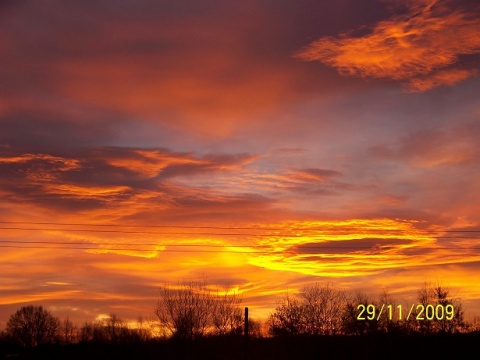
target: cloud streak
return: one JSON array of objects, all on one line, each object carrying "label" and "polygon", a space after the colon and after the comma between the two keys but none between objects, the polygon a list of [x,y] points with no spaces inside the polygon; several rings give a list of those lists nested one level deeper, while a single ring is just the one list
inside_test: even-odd
[{"label": "cloud streak", "polygon": [[388,144],[385,143],[372,146],[367,152],[376,159],[386,159],[394,161],[400,161],[414,167],[422,167],[424,168],[463,164],[472,165],[477,164],[480,151],[477,139],[480,134],[480,126],[474,123],[456,125],[442,130],[436,129],[425,130],[408,134]]},{"label": "cloud streak", "polygon": [[406,14],[392,16],[389,20],[379,21],[367,35],[356,37],[349,34],[343,34],[338,37],[324,37],[314,42],[299,52],[295,56],[303,60],[318,61],[335,68],[343,75],[367,78],[386,78],[401,81],[408,92],[425,91],[441,85],[453,85],[475,75],[478,69],[462,69],[461,56],[480,53],[480,25],[478,21],[478,6],[467,9],[452,9],[452,4],[435,0],[418,0],[407,3],[407,10]]}]

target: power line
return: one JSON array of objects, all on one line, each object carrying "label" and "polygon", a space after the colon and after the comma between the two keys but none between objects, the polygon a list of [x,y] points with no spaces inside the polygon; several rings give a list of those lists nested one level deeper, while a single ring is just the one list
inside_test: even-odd
[{"label": "power line", "polygon": [[[158,250],[139,249],[125,248],[110,248],[88,247],[70,247],[48,246],[44,247],[38,246],[28,246],[6,245],[0,245],[0,248],[11,248],[34,249],[54,249],[77,250],[91,250],[114,251],[124,251],[143,252],[147,252],[160,251]],[[191,253],[241,253],[250,254],[255,252],[249,251],[234,251],[202,250],[176,250],[170,249],[168,250],[162,250],[162,252],[166,251],[170,252]],[[264,252],[258,251],[254,253],[277,253],[279,254],[284,252],[274,252],[266,251]]]},{"label": "power line", "polygon": [[[216,236],[240,236],[263,237],[292,237],[328,235],[350,235],[350,233],[345,230],[336,233],[331,231],[325,231],[325,233],[318,233],[307,232],[303,234],[288,234],[284,233],[278,234],[239,233],[230,233],[208,232],[169,232],[147,231],[110,230],[98,229],[72,229],[24,227],[0,227],[0,230],[11,230],[34,231],[64,231],[79,232],[102,233],[134,234],[165,235],[193,235]],[[435,237],[433,233],[421,233],[414,235],[421,236],[430,236]],[[480,231],[456,231],[458,233],[480,233]],[[480,238],[478,237],[436,237],[437,238]],[[386,232],[392,232],[392,230],[383,230]],[[443,231],[453,233],[454,231]],[[369,230],[363,230],[368,232]],[[407,233],[407,231],[401,230]],[[394,232],[399,232],[399,230]]]},{"label": "power line", "polygon": [[[271,248],[279,245],[280,244],[264,245],[257,244],[247,245],[221,244],[201,244],[197,243],[189,244],[167,244],[151,243],[137,242],[129,244],[121,243],[114,243],[110,242],[106,243],[94,242],[72,242],[50,241],[38,240],[40,241],[27,241],[5,240],[0,240],[0,243],[29,244],[60,245],[93,245],[100,246],[104,245],[113,246],[153,246],[186,247],[196,247],[219,248]],[[389,244],[387,245],[376,244],[372,246],[352,246],[330,245],[313,245],[291,244],[284,244],[284,246],[296,246],[302,249],[359,249],[357,250],[371,249],[378,245],[385,249],[388,248],[394,248],[397,246]],[[471,247],[465,248],[449,246],[451,247],[442,246],[436,247],[429,246],[431,247],[422,247],[422,249],[465,249],[480,250],[480,247]]]},{"label": "power line", "polygon": [[[302,236],[307,236],[311,238],[309,242],[304,245],[300,244],[275,244],[267,245],[253,244],[249,245],[207,244],[163,244],[148,242],[136,242],[128,244],[107,242],[108,243],[97,242],[89,240],[85,242],[37,241],[26,241],[0,240],[0,243],[9,244],[0,246],[6,248],[47,249],[95,250],[118,251],[128,251],[197,252],[252,253],[263,253],[278,254],[290,251],[295,247],[305,250],[318,250],[320,255],[322,250],[336,249],[345,251],[352,250],[384,250],[395,249],[394,245],[384,245],[376,249],[375,246],[309,245],[317,241],[325,241],[324,236],[333,235],[350,235],[346,229],[300,228],[286,229],[295,232],[302,232],[302,234],[280,233],[273,234],[216,232],[175,232],[126,230],[116,229],[103,229],[107,227],[127,228],[192,229],[230,230],[285,231],[283,228],[203,226],[169,225],[136,225],[47,222],[0,221],[0,224],[31,225],[43,225],[91,227],[98,229],[36,227],[2,226],[0,230],[53,231],[132,234],[145,234],[167,236],[167,235],[226,236],[272,237],[296,238]],[[455,239],[459,240],[480,239],[480,236],[459,236],[463,233],[480,234],[480,230],[416,230],[426,232],[411,235],[412,240],[417,236],[429,236],[437,239]],[[421,249],[454,250],[480,250],[480,248],[474,247],[444,246],[434,247],[429,246]],[[376,231],[409,233],[405,229],[364,229],[352,228],[352,230],[360,230],[368,233],[359,235],[369,236],[368,232]],[[169,247],[168,249],[158,250],[138,248],[143,246],[160,246]],[[434,237],[434,233],[450,233],[457,236]],[[175,247],[204,248],[217,250],[210,250],[174,249]],[[287,248],[281,251],[266,250],[280,245]],[[258,250],[243,251],[239,250],[231,251],[226,248],[242,249],[246,248]],[[362,240],[353,238],[347,241]],[[312,238],[320,235],[324,238]]]},{"label": "power line", "polygon": [[[281,254],[288,253],[291,248],[280,251],[267,250],[274,246],[264,245],[239,245],[197,244],[166,244],[144,243],[125,244],[121,243],[69,242],[41,241],[26,241],[0,240],[0,243],[14,244],[16,245],[0,245],[3,248],[47,249],[84,250],[124,251],[129,251],[150,252],[154,251],[167,252],[197,252],[220,253],[256,253]],[[377,248],[374,246],[345,246],[325,245],[323,246],[301,246],[299,250],[319,250],[318,254],[322,254],[321,250],[330,250],[334,249],[343,250],[355,250],[359,251],[364,250],[378,251],[395,249],[396,247],[392,245],[387,245]],[[480,247],[420,247],[424,250],[480,250]],[[213,248],[217,250],[196,250],[188,249],[176,250],[175,247],[196,247]],[[138,246],[162,246],[171,248],[160,249],[146,249],[138,248]],[[244,248],[265,249],[264,251],[258,250],[249,250],[245,251],[239,250],[228,250],[228,248],[246,249]],[[38,244],[34,247],[30,244]],[[105,249],[105,245],[110,247]],[[39,245],[48,245],[46,246],[37,246]],[[307,253],[311,255],[316,253]],[[27,243],[28,246],[22,245]],[[298,253],[303,255],[305,253]]]},{"label": "power line", "polygon": [[[236,248],[253,247],[271,247],[267,245],[231,245],[209,244],[169,244],[147,243],[140,243],[136,242],[131,244],[131,246],[166,246],[189,247],[208,247],[217,248],[232,247]],[[100,245],[121,246],[130,245],[128,244],[120,243],[116,243],[82,242],[68,242],[46,241],[26,241],[4,240],[0,240],[0,243],[5,243],[28,244],[44,244],[67,245],[95,245],[102,246]]]},{"label": "power line", "polygon": [[[13,221],[0,221],[0,224],[17,224],[40,225],[48,225],[71,226],[81,226],[104,227],[112,227],[135,228],[180,228],[203,229],[214,229],[237,230],[261,230],[266,228],[254,227],[232,227],[210,226],[198,226],[176,225],[139,225],[115,224],[100,224],[78,223],[70,223],[48,222],[35,222]],[[268,228],[268,230],[277,231],[286,229],[274,228]]]},{"label": "power line", "polygon": [[144,231],[137,231],[115,230],[89,229],[66,229],[44,228],[36,228],[14,227],[0,227],[0,230],[16,230],[39,231],[64,231],[83,232],[106,233],[136,234],[144,234],[167,235],[206,235],[213,236],[211,235],[224,236],[257,236],[268,237],[272,236],[279,237],[291,237],[294,235],[288,234],[259,234],[237,233],[227,233],[205,232],[166,232]]},{"label": "power line", "polygon": [[[252,230],[275,231],[285,231],[285,228],[260,227],[256,227],[214,226],[170,225],[139,225],[119,224],[115,223],[107,224],[77,223],[47,222],[8,221],[0,221],[0,224],[46,225],[67,226],[101,227],[134,228],[154,228],[205,229],[234,230]],[[410,231],[416,231],[428,233],[480,233],[480,230],[454,230],[450,229],[440,230],[431,230],[413,229]],[[348,232],[345,228],[340,229],[319,227],[302,228],[294,227],[287,230],[294,231],[310,231],[315,230],[327,232]],[[357,230],[376,232],[376,231],[395,232],[407,232],[411,230],[400,229],[357,227],[354,226],[349,228],[349,229],[359,231]],[[30,228],[12,228],[11,229],[29,229]],[[0,228],[1,229],[9,229],[10,227]]]}]

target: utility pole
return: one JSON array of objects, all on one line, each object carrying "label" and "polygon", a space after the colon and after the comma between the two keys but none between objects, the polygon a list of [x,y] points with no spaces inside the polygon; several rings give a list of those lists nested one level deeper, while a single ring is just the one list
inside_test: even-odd
[{"label": "utility pole", "polygon": [[249,321],[248,320],[248,307],[245,307],[245,314],[244,319],[245,317],[244,332],[244,359],[247,360],[248,360],[248,330],[249,332],[248,325]]}]

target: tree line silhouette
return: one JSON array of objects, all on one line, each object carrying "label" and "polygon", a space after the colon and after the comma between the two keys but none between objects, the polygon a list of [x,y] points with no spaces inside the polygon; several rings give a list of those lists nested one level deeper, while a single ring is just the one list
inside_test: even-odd
[{"label": "tree line silhouette", "polygon": [[[243,334],[244,322],[241,296],[233,290],[210,289],[205,282],[192,281],[162,287],[154,313],[156,319],[145,322],[141,318],[133,328],[114,314],[96,322],[88,322],[79,327],[68,318],[61,320],[41,306],[24,306],[11,315],[4,330],[0,334],[0,348],[19,349],[32,349],[43,346],[66,346],[78,344],[106,344],[117,346],[148,344],[157,341],[175,341],[184,344],[186,340],[190,344],[207,339],[229,337],[238,343]],[[394,309],[399,304],[391,295],[384,293],[374,299],[363,293],[342,290],[330,284],[315,284],[304,288],[296,295],[287,294],[278,304],[265,323],[249,319],[249,337],[266,341],[270,338],[286,339],[304,336],[317,337],[342,337],[353,338],[378,335],[411,336],[470,333],[478,329],[472,324],[465,321],[463,305],[460,299],[453,296],[447,288],[425,283],[418,291],[415,303],[434,308],[438,305],[445,307],[449,305],[456,310],[448,321],[445,317],[428,320],[418,320],[418,312],[415,308],[409,319],[401,318],[386,311],[364,320],[358,320],[361,306],[379,309],[389,305]]]},{"label": "tree line silhouette", "polygon": [[[318,284],[305,288],[296,296],[286,296],[271,315],[268,321],[269,333],[274,336],[283,335],[363,335],[383,333],[406,334],[427,334],[465,332],[472,326],[464,320],[464,310],[460,299],[452,297],[448,289],[439,285],[435,286],[425,283],[418,293],[417,299],[410,306],[413,310],[410,316],[393,313],[397,308],[398,303],[389,293],[383,293],[376,299],[361,292],[349,292],[338,289],[330,285],[322,286]],[[376,310],[376,313],[371,312],[369,316],[361,318],[359,312],[368,308]],[[424,311],[428,306],[434,314],[427,319],[419,311]],[[448,304],[451,311],[451,319],[447,319],[444,312]],[[408,311],[409,306],[403,306],[404,311]],[[440,306],[442,311],[433,312]],[[384,311],[380,312],[383,307]]]}]

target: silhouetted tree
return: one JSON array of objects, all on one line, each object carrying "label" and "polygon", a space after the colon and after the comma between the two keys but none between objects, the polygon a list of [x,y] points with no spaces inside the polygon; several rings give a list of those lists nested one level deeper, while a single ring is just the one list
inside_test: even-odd
[{"label": "silhouetted tree", "polygon": [[371,320],[366,318],[367,314],[365,310],[361,317],[365,319],[360,321],[358,317],[360,313],[359,305],[366,307],[369,305],[374,305],[376,309],[379,304],[367,295],[357,290],[353,295],[348,296],[346,303],[343,309],[344,310],[342,318],[342,333],[350,335],[364,335],[373,334],[379,332],[379,322],[376,317]]},{"label": "silhouetted tree", "polygon": [[10,318],[7,323],[6,332],[11,339],[20,345],[26,347],[33,347],[42,344],[55,342],[58,338],[59,324],[59,320],[41,306],[32,306],[23,307],[16,311]]},{"label": "silhouetted tree", "polygon": [[166,287],[162,289],[161,299],[159,301],[155,313],[161,325],[169,330],[175,337],[186,338],[192,338],[204,335],[209,324],[214,306],[212,297],[205,284],[189,282],[172,289]]},{"label": "silhouetted tree", "polygon": [[233,291],[228,290],[223,293],[223,295],[218,292],[214,297],[212,317],[212,320],[214,328],[214,333],[218,335],[222,335],[235,333],[240,334],[243,330],[243,314],[241,309],[239,306],[241,299],[238,294]]},{"label": "silhouetted tree", "polygon": [[320,286],[316,284],[313,286],[304,288],[300,294],[303,304],[303,308],[305,327],[305,332],[309,334],[320,335],[334,335],[341,332],[342,322],[342,314],[347,300],[345,292],[337,289],[328,284],[324,286]]},{"label": "silhouetted tree", "polygon": [[79,334],[80,341],[85,342],[108,343],[121,344],[136,343],[144,341],[148,338],[146,334],[141,329],[131,328],[115,314],[111,314],[110,316],[96,323],[85,323],[80,330],[80,336]]},{"label": "silhouetted tree", "polygon": [[274,313],[270,315],[269,324],[269,332],[273,335],[295,335],[300,334],[323,335],[331,335],[340,333],[342,329],[342,317],[347,301],[346,293],[329,285],[321,286],[317,284],[313,286],[304,288],[296,297],[292,298],[288,296],[278,305]]},{"label": "silhouetted tree", "polygon": [[138,320],[137,321],[137,326],[135,330],[138,335],[140,341],[145,342],[150,339],[151,339],[152,335],[152,330],[149,325],[148,322],[144,320],[142,316],[139,316]]},{"label": "silhouetted tree", "polygon": [[[435,287],[425,282],[422,287],[418,292],[418,303],[423,306],[423,313],[420,314],[421,309],[415,308],[415,318],[420,315],[425,319],[423,320],[418,320],[416,323],[416,329],[423,334],[439,333],[450,333],[463,331],[466,325],[464,319],[464,311],[460,299],[452,297],[448,289],[439,285]],[[431,320],[426,319],[427,315],[427,306],[433,305],[434,312],[439,305],[445,310],[448,306],[455,311],[452,319],[450,320],[445,316],[439,316],[438,318],[436,312]]]},{"label": "silhouetted tree", "polygon": [[79,340],[82,342],[86,342],[93,341],[95,337],[94,332],[95,334],[95,327],[93,323],[85,322],[83,326],[81,328],[79,334]]},{"label": "silhouetted tree", "polygon": [[263,337],[263,333],[262,324],[260,321],[253,319],[249,317],[248,321],[249,337],[258,338]]},{"label": "silhouetted tree", "polygon": [[103,320],[95,323],[86,322],[80,330],[80,341],[84,342],[108,343],[111,342],[111,337]]},{"label": "silhouetted tree", "polygon": [[469,332],[480,332],[480,317],[478,316],[473,316],[472,320],[467,323],[465,325]]},{"label": "silhouetted tree", "polygon": [[69,344],[77,342],[78,338],[78,329],[68,317],[66,319],[61,322],[59,330],[59,336],[61,341],[65,344]]},{"label": "silhouetted tree", "polygon": [[120,338],[125,337],[128,328],[124,323],[117,315],[113,313],[108,318],[104,319],[100,325],[105,333],[108,342],[115,343],[119,342]]},{"label": "silhouetted tree", "polygon": [[283,300],[283,301],[278,304],[274,312],[270,316],[268,322],[269,333],[274,336],[289,335],[298,335],[304,333],[304,328],[302,312],[303,311],[302,306],[298,299],[292,297],[287,294]]},{"label": "silhouetted tree", "polygon": [[239,332],[241,328],[242,318],[242,314],[239,304],[241,301],[240,297],[235,292],[226,290],[221,296],[218,290],[216,292],[209,290],[204,282],[196,282],[192,281],[180,284],[176,287],[172,288],[166,286],[161,289],[161,296],[156,307],[155,312],[161,327],[175,337],[190,339],[203,336],[207,334],[222,334]]}]

